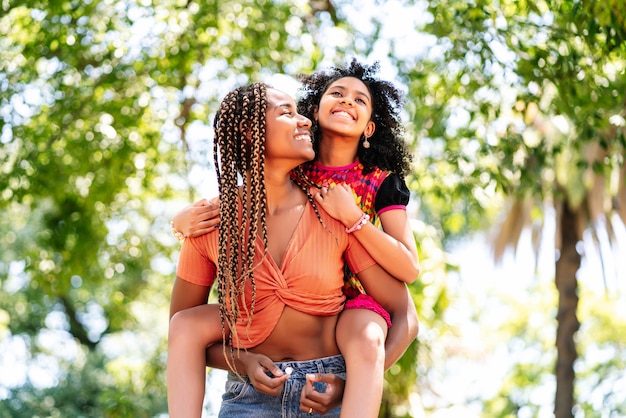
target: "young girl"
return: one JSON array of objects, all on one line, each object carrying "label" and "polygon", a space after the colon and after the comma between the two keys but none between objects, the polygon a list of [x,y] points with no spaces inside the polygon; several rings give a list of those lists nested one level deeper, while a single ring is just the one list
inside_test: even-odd
[{"label": "young girl", "polygon": [[[316,154],[316,160],[301,166],[312,181],[323,186],[316,196],[317,202],[347,227],[362,225],[353,233],[376,261],[397,279],[410,283],[419,275],[419,263],[415,243],[405,210],[409,199],[409,193],[403,179],[409,170],[410,156],[404,144],[403,129],[400,119],[402,93],[392,84],[377,77],[378,65],[368,66],[353,61],[345,67],[301,76],[303,96],[298,105],[300,111],[315,122],[313,144]],[[379,314],[386,318],[386,313],[364,291],[348,271],[345,292],[350,297],[338,327],[338,343],[347,363],[348,380],[345,389],[342,407],[344,416],[377,416],[382,394],[382,373],[397,361],[413,331],[406,334],[394,324],[385,341],[388,319],[381,323]],[[185,209],[174,218],[173,226],[192,236],[203,233],[217,225],[219,221],[214,216],[220,202],[214,199],[210,202],[203,200]],[[413,312],[405,312],[408,322],[415,321],[415,334],[417,331],[417,319]],[[405,295],[397,295],[398,300],[411,297],[405,288]],[[363,224],[364,215],[368,215],[371,222]],[[384,359],[384,366],[380,365],[381,355]]]},{"label": "young girl", "polygon": [[[172,296],[168,364],[168,399],[171,416],[200,416],[204,390],[205,348],[221,339],[239,350],[227,355],[225,347],[209,357],[209,365],[224,368],[229,367],[247,376],[242,383],[233,374],[229,378],[220,416],[275,416],[279,412],[299,410],[311,414],[328,412],[337,402],[341,387],[338,377],[343,377],[343,362],[335,339],[336,327],[344,298],[342,291],[344,258],[366,287],[391,313],[397,326],[412,336],[406,344],[391,350],[391,356],[399,356],[416,335],[414,316],[398,313],[415,311],[410,299],[395,300],[392,295],[402,294],[405,287],[376,265],[349,231],[358,228],[346,228],[315,206],[311,192],[299,169],[290,179],[290,172],[299,164],[313,157],[308,132],[308,120],[297,114],[293,100],[283,93],[257,84],[231,93],[223,102],[214,124],[216,132],[216,164],[220,181],[220,229],[198,238],[184,240]],[[219,305],[206,305],[209,290],[217,276]],[[315,380],[327,383],[325,394],[313,388]],[[243,186],[237,187],[237,176],[243,177]],[[257,391],[244,389],[252,383]],[[324,374],[307,376],[317,370]]]}]

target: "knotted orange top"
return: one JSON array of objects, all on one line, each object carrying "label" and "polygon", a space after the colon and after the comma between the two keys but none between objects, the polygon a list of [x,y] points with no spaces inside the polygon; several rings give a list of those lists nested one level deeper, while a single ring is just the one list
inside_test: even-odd
[{"label": "knotted orange top", "polygon": [[[246,283],[245,294],[246,307],[240,306],[240,317],[237,321],[237,331],[239,338],[239,348],[251,348],[265,341],[274,328],[286,306],[310,315],[323,316],[336,315],[342,310],[345,299],[342,289],[344,282],[344,259],[353,272],[357,273],[375,264],[373,260],[352,234],[346,234],[344,226],[319,208],[324,225],[319,222],[310,201],[306,206],[298,224],[285,250],[281,265],[277,265],[268,252],[263,258],[263,242],[258,236],[255,243],[255,266],[256,298],[255,309],[250,326],[248,328],[248,315],[252,293],[250,283]],[[218,257],[218,230],[199,237],[186,239],[183,244],[176,273],[181,279],[203,286],[212,286],[216,276],[216,265]]]}]

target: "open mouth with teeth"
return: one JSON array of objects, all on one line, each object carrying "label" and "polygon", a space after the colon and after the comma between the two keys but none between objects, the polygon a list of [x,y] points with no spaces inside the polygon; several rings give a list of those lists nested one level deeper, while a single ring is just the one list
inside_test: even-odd
[{"label": "open mouth with teeth", "polygon": [[337,110],[339,111],[335,111],[332,113],[334,117],[335,116],[351,120],[354,120],[354,118],[351,114],[347,112],[342,110]]}]

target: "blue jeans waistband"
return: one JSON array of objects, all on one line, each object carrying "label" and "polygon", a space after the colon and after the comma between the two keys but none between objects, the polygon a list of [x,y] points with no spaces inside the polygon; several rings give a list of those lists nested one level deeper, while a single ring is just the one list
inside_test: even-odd
[{"label": "blue jeans waistband", "polygon": [[[255,391],[246,375],[243,381],[232,372],[228,372],[228,378],[225,384],[225,391],[222,397],[222,403],[219,417],[224,418],[236,418],[253,416],[257,418],[297,418],[308,416],[300,410],[300,395],[305,383],[307,374],[314,373],[334,374],[345,380],[346,376],[344,358],[340,355],[304,361],[288,361],[275,363],[283,372],[292,375],[285,383],[280,396],[272,396]],[[318,392],[326,392],[326,382],[314,382],[315,387]],[[339,418],[340,412],[340,406],[324,416],[330,418]]]}]

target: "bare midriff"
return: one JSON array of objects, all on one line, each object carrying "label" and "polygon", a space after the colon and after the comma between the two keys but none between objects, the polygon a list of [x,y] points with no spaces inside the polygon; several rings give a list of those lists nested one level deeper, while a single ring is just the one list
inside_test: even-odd
[{"label": "bare midriff", "polygon": [[264,354],[274,361],[301,361],[337,355],[339,351],[336,343],[335,332],[338,315],[330,316],[315,316],[301,312],[289,307],[285,306],[282,314],[274,329],[265,341],[248,351]]}]

